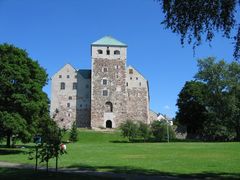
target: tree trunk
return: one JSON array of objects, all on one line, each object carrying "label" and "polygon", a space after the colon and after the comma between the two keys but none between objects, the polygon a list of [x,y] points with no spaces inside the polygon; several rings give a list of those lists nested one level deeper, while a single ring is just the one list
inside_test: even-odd
[{"label": "tree trunk", "polygon": [[11,146],[11,134],[7,134],[7,145],[6,143],[7,148],[10,148]]},{"label": "tree trunk", "polygon": [[57,173],[58,169],[58,155],[57,153],[56,160],[56,169],[55,169]]},{"label": "tree trunk", "polygon": [[240,141],[240,127],[236,128],[236,140],[239,141]]}]

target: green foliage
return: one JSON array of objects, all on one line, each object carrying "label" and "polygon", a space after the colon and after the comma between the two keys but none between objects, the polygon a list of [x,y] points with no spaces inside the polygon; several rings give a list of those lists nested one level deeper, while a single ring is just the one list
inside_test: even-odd
[{"label": "green foliage", "polygon": [[168,134],[169,136],[169,140],[172,140],[176,138],[175,133],[171,126],[166,122],[162,121],[153,121],[151,125],[151,127],[152,133],[156,141],[167,141],[168,139]]},{"label": "green foliage", "polygon": [[32,60],[24,50],[15,47],[12,45],[4,44],[0,46],[0,82],[1,86],[0,91],[0,112],[1,116],[0,123],[0,130],[3,134],[2,135],[8,138],[7,145],[10,146],[10,141],[13,134],[16,138],[26,142],[28,142],[36,132],[38,128],[38,123],[43,116],[48,113],[48,99],[46,94],[41,90],[47,82],[47,75],[45,71],[37,62]]},{"label": "green foliage", "polygon": [[234,139],[240,140],[240,94],[239,96],[240,88],[240,63],[234,62],[228,64],[223,60],[215,63],[215,58],[210,58],[199,60],[198,63],[199,70],[195,77],[196,81],[186,83],[179,96],[178,103],[177,103],[179,110],[177,114],[180,123],[188,126],[191,130],[206,140],[213,140],[226,141]]},{"label": "green foliage", "polygon": [[66,153],[66,152],[62,147],[62,130],[58,128],[55,125],[55,128],[52,128],[50,129],[52,134],[45,135],[43,136],[43,140],[40,144],[36,144],[36,148],[31,150],[28,154],[29,154],[29,159],[32,160],[38,158],[36,159],[40,159],[40,163],[44,163],[45,161],[47,168],[47,172],[48,170],[48,168],[50,159],[55,158],[56,158],[56,171],[58,168],[58,160],[59,156],[60,156]]},{"label": "green foliage", "polygon": [[152,142],[152,134],[154,137],[155,141],[166,141],[169,134],[169,139],[172,140],[176,138],[175,133],[171,126],[165,122],[159,121],[155,121],[150,125],[144,123],[140,121],[141,122],[136,122],[129,120],[125,121],[127,122],[122,123],[120,127],[121,133],[123,137],[127,137],[131,142],[142,139],[143,139],[145,143],[146,141],[151,140]]},{"label": "green foliage", "polygon": [[125,121],[127,122],[121,124],[120,127],[122,134],[123,137],[126,137],[130,140],[128,141],[133,141],[138,135],[138,124],[130,120]]},{"label": "green foliage", "polygon": [[145,140],[144,141],[148,140],[151,136],[151,131],[149,125],[144,123],[140,121],[139,124],[139,131],[138,129],[139,133],[139,137],[141,137]]},{"label": "green foliage", "polygon": [[77,142],[78,140],[78,132],[76,122],[76,120],[72,125],[70,133],[70,137],[69,140],[73,142]]},{"label": "green foliage", "polygon": [[[239,60],[240,56],[240,25],[237,18],[239,14],[239,9],[237,0],[208,0],[210,1],[202,0],[193,1],[191,0],[184,0],[180,1],[174,0],[158,0],[162,6],[162,10],[165,16],[162,22],[165,26],[167,28],[180,35],[181,37],[181,43],[184,44],[186,39],[190,45],[194,39],[193,47],[200,45],[205,35],[206,41],[212,41],[216,32],[222,32],[224,37],[233,39],[235,42],[234,57]],[[235,36],[231,37],[231,31],[239,28]]]},{"label": "green foliage", "polygon": [[177,120],[181,125],[185,125],[187,128],[187,132],[190,137],[195,135],[202,136],[203,132],[203,124],[206,118],[205,115],[206,111],[205,104],[205,94],[206,88],[204,83],[195,81],[188,81],[190,82],[186,82],[183,88],[179,94],[178,96],[177,105],[179,110],[176,115]]}]

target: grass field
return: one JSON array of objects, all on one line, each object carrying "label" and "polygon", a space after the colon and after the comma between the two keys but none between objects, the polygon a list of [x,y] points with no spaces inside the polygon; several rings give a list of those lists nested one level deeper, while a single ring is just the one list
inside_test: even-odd
[{"label": "grass field", "polygon": [[[198,142],[194,143],[189,142],[163,143],[128,143],[126,139],[122,138],[118,132],[98,132],[86,130],[81,130],[79,134],[79,142],[67,144],[67,154],[62,156],[59,161],[60,167],[76,168],[83,169],[89,169],[95,171],[107,171],[121,173],[153,174],[156,175],[165,175],[181,177],[198,177],[204,176],[216,178],[223,177],[229,178],[230,177],[240,178],[240,143],[235,142],[229,143],[202,143]],[[27,155],[25,154],[29,148],[9,150],[11,149],[0,148],[0,161],[34,164],[34,161],[27,160]],[[54,167],[54,162],[49,163]]]}]

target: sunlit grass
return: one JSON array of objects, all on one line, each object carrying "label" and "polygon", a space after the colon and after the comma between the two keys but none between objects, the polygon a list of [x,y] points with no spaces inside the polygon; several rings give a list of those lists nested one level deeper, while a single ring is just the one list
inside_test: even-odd
[{"label": "sunlit grass", "polygon": [[[193,174],[213,174],[240,175],[240,168],[239,164],[240,160],[240,143],[235,142],[227,143],[203,143],[199,142],[195,143],[186,142],[166,143],[128,143],[127,140],[121,137],[119,132],[98,132],[86,130],[80,130],[79,135],[79,142],[67,144],[67,154],[62,156],[59,161],[59,167],[66,167],[85,168],[97,171],[105,171],[133,173],[156,174],[184,175]],[[10,151],[12,150],[0,148],[1,152],[0,161],[16,162],[21,163],[35,163],[32,161],[28,160],[26,153],[29,148],[14,149],[15,152],[11,153],[3,153],[7,150]],[[54,161],[51,161],[50,165],[54,167]],[[67,139],[67,134],[64,138]]]}]

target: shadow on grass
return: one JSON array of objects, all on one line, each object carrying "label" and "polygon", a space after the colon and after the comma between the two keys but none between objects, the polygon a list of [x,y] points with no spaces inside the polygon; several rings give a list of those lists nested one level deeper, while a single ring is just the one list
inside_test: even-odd
[{"label": "shadow on grass", "polygon": [[139,168],[128,166],[92,166],[80,164],[76,164],[68,167],[69,168],[76,168],[79,170],[84,170],[106,172],[110,172],[118,174],[127,174],[149,176],[160,176],[165,177],[167,176],[171,178],[190,178],[211,179],[239,179],[240,177],[240,173],[236,173],[214,172],[204,172],[200,173],[184,174],[175,173],[167,172],[163,172],[158,170],[148,169]]},{"label": "shadow on grass", "polygon": [[11,148],[6,148],[6,146],[4,145],[0,145],[0,155],[4,155],[19,154],[26,153],[26,149],[27,150],[35,148],[35,146],[27,145],[15,146],[17,147]]},{"label": "shadow on grass", "polygon": [[[54,179],[61,180],[67,180],[65,179],[71,180],[82,179],[95,180],[99,180],[112,179],[111,177],[103,176],[90,175],[86,174],[73,173],[47,172],[43,171],[39,171],[35,172],[34,170],[28,169],[20,169],[4,168],[0,168],[0,179],[3,180],[17,180],[15,179],[22,180],[33,180],[31,179],[38,180],[50,180]],[[122,179],[120,178],[113,178],[116,179]]]},{"label": "shadow on grass", "polygon": [[22,150],[10,149],[0,149],[0,155],[6,155],[17,154],[21,154],[26,152]]},{"label": "shadow on grass", "polygon": [[[120,140],[108,141],[111,143],[165,143],[168,141],[159,141],[153,138],[149,139],[144,141],[143,139],[135,139],[130,141],[126,140]],[[169,142],[174,143],[189,143],[187,142],[192,143],[190,142],[199,143],[211,143],[211,140],[210,142],[208,141],[203,141],[195,139],[172,139],[174,140],[170,140]],[[217,142],[212,142],[215,143]]]}]

